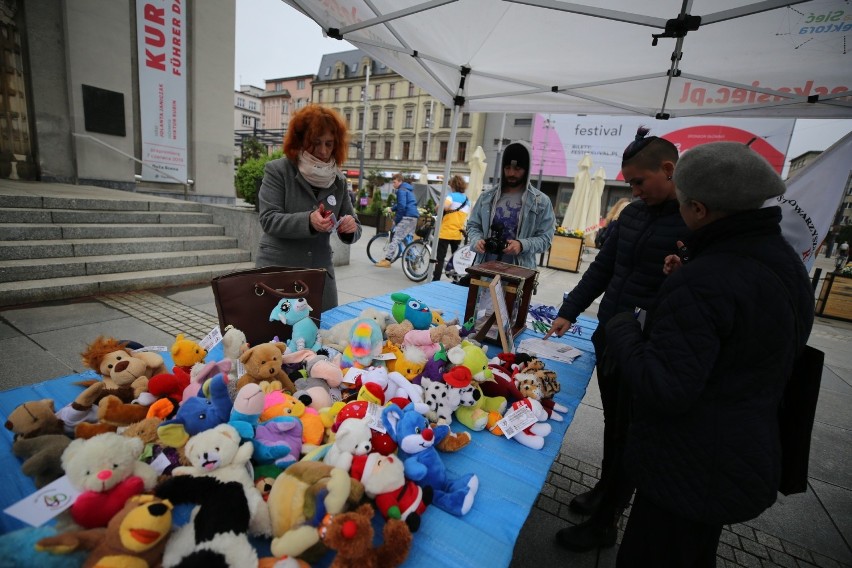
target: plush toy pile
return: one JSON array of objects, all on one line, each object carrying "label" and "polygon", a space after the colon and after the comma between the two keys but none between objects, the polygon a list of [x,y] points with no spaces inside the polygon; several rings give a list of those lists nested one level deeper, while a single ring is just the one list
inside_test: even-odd
[{"label": "plush toy pile", "polygon": [[[29,401],[12,412],[6,425],[15,435],[14,453],[22,460],[22,469],[40,487],[65,474],[82,493],[61,520],[61,533],[39,540],[36,554],[62,554],[88,550],[87,567],[114,556],[129,566],[221,565],[225,566],[300,565],[336,552],[335,566],[397,566],[406,560],[414,532],[430,520],[430,505],[461,518],[475,506],[480,481],[475,472],[451,473],[444,465],[441,452],[462,451],[474,435],[502,435],[498,423],[507,412],[530,411],[537,421],[506,442],[541,450],[550,431],[549,423],[567,410],[552,399],[560,388],[556,375],[534,357],[504,353],[489,360],[484,347],[463,338],[471,331],[447,322],[422,302],[405,294],[393,294],[394,306],[389,314],[373,308],[326,331],[304,323],[311,306],[298,299],[279,303],[268,318],[293,326],[294,338],[249,346],[241,330],[229,328],[224,333],[224,359],[206,362],[209,352],[181,333],[170,350],[175,365],[169,370],[163,357],[108,337],[97,337],[82,354],[84,363],[101,374],[101,380],[84,383],[75,401],[56,411],[52,400]],[[384,519],[384,545],[374,545],[371,518],[375,509]],[[274,558],[259,559],[249,538],[269,538]],[[180,506],[190,511],[189,520],[173,528],[173,511]]]}]

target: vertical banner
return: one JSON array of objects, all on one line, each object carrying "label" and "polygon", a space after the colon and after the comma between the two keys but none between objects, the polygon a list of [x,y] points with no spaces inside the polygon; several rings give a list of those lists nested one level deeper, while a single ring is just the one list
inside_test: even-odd
[{"label": "vertical banner", "polygon": [[187,127],[185,34],[186,26],[185,6],[182,0],[137,0],[137,40],[142,151],[143,167],[141,173],[143,180],[167,183],[179,183],[187,178]]},{"label": "vertical banner", "polygon": [[782,233],[801,257],[809,272],[814,263],[817,249],[826,237],[834,221],[835,214],[844,196],[852,171],[852,132],[834,144],[787,181],[787,189],[785,194],[766,202],[765,206],[780,205],[783,216],[781,225]]}]

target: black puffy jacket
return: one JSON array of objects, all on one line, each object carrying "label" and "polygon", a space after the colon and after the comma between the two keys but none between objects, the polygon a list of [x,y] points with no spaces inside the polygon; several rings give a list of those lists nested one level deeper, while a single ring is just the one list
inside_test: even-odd
[{"label": "black puffy jacket", "polygon": [[636,307],[649,308],[665,278],[662,270],[665,257],[677,251],[676,241],[684,239],[688,232],[679,212],[679,206],[676,200],[671,200],[655,206],[648,206],[642,201],[633,202],[624,209],[600,251],[575,288],[565,296],[558,315],[573,322],[599,295],[604,294],[598,311],[599,329],[603,329],[608,319],[618,312],[632,310]]},{"label": "black puffy jacket", "polygon": [[614,317],[606,329],[608,344],[618,361],[631,394],[632,414],[625,463],[640,492],[656,504],[690,520],[718,524],[738,523],[756,517],[775,501],[780,477],[780,447],[777,416],[779,402],[796,354],[805,346],[813,321],[814,307],[813,292],[802,261],[780,233],[781,208],[773,207],[731,215],[697,230],[689,244],[691,261],[668,277],[647,320],[644,335],[634,317]]}]

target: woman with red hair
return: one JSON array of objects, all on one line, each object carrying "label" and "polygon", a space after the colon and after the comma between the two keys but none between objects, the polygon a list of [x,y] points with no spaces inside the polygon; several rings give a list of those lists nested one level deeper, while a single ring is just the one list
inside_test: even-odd
[{"label": "woman with red hair", "polygon": [[348,137],[346,124],[334,110],[317,105],[308,105],[295,113],[291,118],[284,143],[284,158],[267,162],[258,198],[260,223],[264,233],[261,238],[256,265],[260,267],[273,265],[312,268],[323,268],[327,270],[322,306],[312,306],[324,311],[338,305],[330,240],[332,232],[336,232],[343,243],[352,244],[361,237],[361,228],[348,193],[346,180],[339,168],[347,157]]}]

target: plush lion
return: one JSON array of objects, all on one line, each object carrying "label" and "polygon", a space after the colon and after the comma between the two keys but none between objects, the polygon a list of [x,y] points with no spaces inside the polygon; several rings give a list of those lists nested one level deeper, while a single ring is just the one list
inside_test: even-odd
[{"label": "plush lion", "polygon": [[168,372],[160,355],[150,352],[135,353],[127,347],[127,342],[120,342],[113,338],[100,336],[81,354],[83,365],[100,373],[106,388],[105,394],[114,394],[124,402],[130,402],[147,390],[148,379],[157,374]]}]

